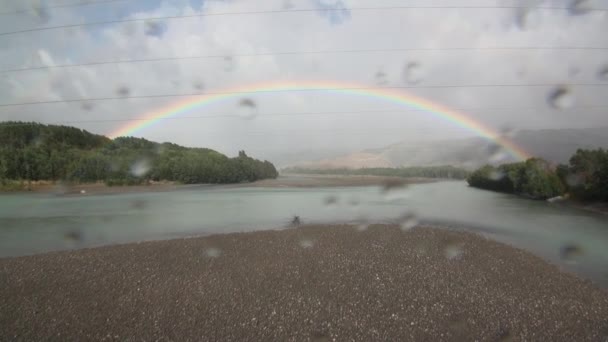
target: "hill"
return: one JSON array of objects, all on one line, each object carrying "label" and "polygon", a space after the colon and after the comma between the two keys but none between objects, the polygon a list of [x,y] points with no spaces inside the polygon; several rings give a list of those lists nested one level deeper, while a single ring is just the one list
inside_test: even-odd
[{"label": "hill", "polygon": [[242,150],[238,157],[230,158],[214,150],[203,148],[189,148],[170,143],[157,143],[142,138],[126,137],[112,139],[72,127],[20,122],[2,122],[0,126],[0,182],[4,185],[11,182],[36,181],[53,181],[62,180],[74,182],[94,182],[103,181],[110,185],[127,185],[140,184],[152,181],[174,181],[187,184],[200,183],[235,183],[268,178],[276,178],[278,174],[272,163],[251,158]]},{"label": "hill", "polygon": [[[290,166],[314,169],[351,168],[372,168],[450,165],[470,169],[475,168],[488,162],[493,162],[492,155],[500,154],[500,149],[481,138],[469,138],[465,139],[442,140],[427,142],[401,142],[382,148],[356,152],[337,157],[311,161],[301,161]],[[573,154],[579,149],[594,149],[608,146],[608,128],[588,128],[586,129],[531,130],[523,130],[516,133],[511,138],[514,142],[532,155],[546,160],[553,163],[566,163]],[[494,163],[515,161],[503,153]]]}]

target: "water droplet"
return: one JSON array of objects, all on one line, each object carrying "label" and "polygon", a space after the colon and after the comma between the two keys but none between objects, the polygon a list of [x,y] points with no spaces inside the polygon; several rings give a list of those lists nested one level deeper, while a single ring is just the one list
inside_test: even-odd
[{"label": "water droplet", "polygon": [[68,189],[67,185],[63,182],[59,181],[61,182],[56,183],[54,187],[53,188],[53,194],[57,196],[59,196],[67,194],[68,190]]},{"label": "water droplet", "polygon": [[314,245],[314,241],[310,239],[308,239],[304,238],[306,239],[302,239],[299,241],[299,245],[303,248],[312,248]]},{"label": "water droplet", "polygon": [[136,199],[131,202],[131,207],[134,209],[141,210],[145,208],[147,204],[147,201],[144,199]]},{"label": "water droplet", "polygon": [[354,196],[349,198],[348,203],[351,207],[358,207],[360,205],[360,201],[358,197]]},{"label": "water droplet", "polygon": [[405,231],[409,231],[410,230],[418,225],[418,220],[415,214],[411,213],[407,213],[402,216],[398,218],[398,223],[400,226],[401,230]]},{"label": "water droplet", "polygon": [[126,86],[122,85],[124,86],[120,86],[116,89],[116,93],[118,96],[125,97],[129,96],[130,92],[130,89]]},{"label": "water droplet", "polygon": [[194,81],[192,85],[193,88],[199,91],[201,91],[205,89],[204,85],[202,81]]},{"label": "water droplet", "polygon": [[80,191],[81,194],[86,194],[86,190],[83,189],[81,190]]},{"label": "water droplet", "polygon": [[548,96],[549,103],[553,108],[561,110],[567,109],[573,106],[575,101],[574,96],[569,88],[565,86],[559,86],[551,91]]},{"label": "water droplet", "polygon": [[83,101],[85,102],[81,102],[81,108],[86,111],[91,111],[93,108],[93,104],[91,102]]},{"label": "water droplet", "polygon": [[568,76],[571,78],[573,78],[580,74],[581,70],[576,66],[570,66],[568,70]]},{"label": "water droplet", "polygon": [[592,9],[592,7],[589,0],[572,0],[568,8],[568,12],[572,15],[583,15],[589,13]]},{"label": "water droplet", "polygon": [[69,230],[71,231],[68,231],[64,234],[64,238],[67,242],[74,243],[81,241],[82,237],[82,235],[80,231],[78,230]]},{"label": "water droplet", "polygon": [[363,231],[367,230],[370,224],[370,223],[366,216],[362,215],[361,215],[357,218],[356,223],[356,227],[357,231]]},{"label": "water droplet", "polygon": [[505,124],[500,129],[500,134],[502,137],[511,138],[516,134],[515,130],[511,125]]},{"label": "water droplet", "polygon": [[539,25],[540,21],[540,14],[536,11],[534,9],[535,4],[533,3],[523,7],[517,8],[515,12],[515,21],[517,26],[522,30],[530,29]]},{"label": "water droplet", "polygon": [[375,75],[376,84],[379,86],[387,85],[388,84],[387,75],[381,70],[379,70]]},{"label": "water droplet", "polygon": [[133,176],[137,177],[141,177],[148,173],[151,169],[151,165],[148,159],[140,159],[136,161],[135,161],[131,167],[130,172]]},{"label": "water droplet", "polygon": [[584,176],[580,174],[570,174],[566,176],[566,182],[569,186],[574,187],[578,186],[582,184],[584,180]]},{"label": "water droplet", "polygon": [[419,63],[415,62],[410,62],[404,66],[403,73],[403,80],[407,83],[412,84],[416,84],[420,83],[423,79],[423,68]]},{"label": "water droplet", "polygon": [[573,244],[568,244],[563,246],[560,250],[560,257],[566,262],[570,264],[575,264],[577,263],[579,258],[584,254],[583,250],[580,246]]},{"label": "water droplet", "polygon": [[135,34],[137,30],[137,29],[136,25],[132,22],[122,23],[121,30],[122,34],[126,36],[131,36]]},{"label": "water droplet", "polygon": [[486,147],[487,154],[491,156],[496,154],[501,151],[502,147],[498,144],[491,142]]},{"label": "water droplet", "polygon": [[207,248],[205,251],[205,255],[210,258],[216,258],[220,256],[221,255],[221,251],[220,249],[211,247],[212,248]]},{"label": "water droplet", "polygon": [[234,70],[235,66],[234,59],[230,56],[226,56],[223,58],[224,64],[224,71],[226,72],[230,72]]},{"label": "water droplet", "polygon": [[381,192],[383,194],[384,200],[390,202],[395,201],[399,201],[408,198],[409,194],[408,193],[408,185],[406,181],[401,179],[389,179],[384,181],[382,185]]},{"label": "water droplet", "polygon": [[492,164],[501,164],[505,162],[510,158],[508,153],[507,153],[502,149],[497,152],[491,155],[489,159],[489,162]]},{"label": "water droplet", "polygon": [[282,9],[285,10],[290,10],[294,8],[295,8],[295,6],[291,0],[284,0],[283,2]]},{"label": "water droplet", "polygon": [[507,326],[501,325],[498,330],[496,334],[496,337],[498,341],[505,342],[511,341],[514,339],[513,338],[510,331]]},{"label": "water droplet", "polygon": [[499,170],[492,170],[494,171],[490,172],[489,177],[491,180],[498,181],[502,179],[506,176],[505,173]]},{"label": "water droplet", "polygon": [[49,10],[42,1],[35,1],[32,5],[32,13],[39,19],[41,23],[47,23],[50,19],[50,14]]},{"label": "water droplet", "polygon": [[458,337],[462,340],[464,336],[469,329],[468,328],[467,322],[462,315],[456,315],[450,319],[450,321],[448,325],[450,330],[452,334]]},{"label": "water droplet", "polygon": [[337,196],[333,195],[329,195],[324,198],[323,202],[325,206],[332,206],[337,204],[339,200]]},{"label": "water droplet", "polygon": [[604,65],[606,66],[601,67],[598,72],[597,74],[599,79],[603,81],[608,81],[608,65]]},{"label": "water droplet", "polygon": [[445,248],[444,250],[444,254],[447,259],[452,260],[457,260],[461,258],[463,253],[462,244],[458,243],[449,243]]},{"label": "water droplet", "polygon": [[161,22],[157,21],[146,21],[144,31],[145,35],[152,36],[161,36],[165,29],[164,25]]},{"label": "water droplet", "polygon": [[250,120],[256,117],[257,115],[257,106],[255,102],[251,99],[247,98],[244,98],[239,101],[238,108],[238,116],[243,119]]}]

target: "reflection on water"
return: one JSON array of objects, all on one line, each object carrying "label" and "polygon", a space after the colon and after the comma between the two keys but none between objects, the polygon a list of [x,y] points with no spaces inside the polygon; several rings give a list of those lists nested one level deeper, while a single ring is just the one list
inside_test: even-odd
[{"label": "reflection on water", "polygon": [[[414,185],[407,188],[408,196],[387,198],[381,189],[373,187],[325,188],[236,188],[192,189],[169,192],[87,196],[58,197],[36,194],[0,195],[0,256],[13,256],[31,254],[47,251],[186,236],[289,227],[294,216],[299,216],[303,224],[329,222],[373,223],[396,222],[413,212],[419,222],[455,227],[463,227],[489,235],[499,240],[530,250],[567,268],[584,274],[603,284],[608,286],[608,231],[608,219],[603,216],[544,202],[526,200],[507,195],[468,188],[464,182],[442,182]],[[568,258],[563,258],[565,248],[571,249],[576,246],[576,253],[568,253]],[[327,209],[327,198],[333,198],[331,209]],[[354,207],[347,199],[353,198],[358,200]]]}]

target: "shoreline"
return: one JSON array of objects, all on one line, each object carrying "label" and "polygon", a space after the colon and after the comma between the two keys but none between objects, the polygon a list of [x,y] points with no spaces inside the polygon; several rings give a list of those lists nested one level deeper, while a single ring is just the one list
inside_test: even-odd
[{"label": "shoreline", "polygon": [[405,232],[392,225],[374,225],[363,231],[347,225],[316,225],[291,229],[237,233],[109,246],[20,257],[0,259],[0,339],[101,339],[240,340],[244,339],[267,340],[496,340],[501,338],[519,340],[601,340],[608,337],[608,292],[526,251],[491,240],[470,232],[418,227]]},{"label": "shoreline", "polygon": [[347,176],[303,175],[290,174],[286,176],[280,176],[276,179],[267,179],[246,183],[220,184],[180,184],[172,182],[157,182],[143,185],[109,186],[101,182],[93,183],[73,184],[58,182],[33,182],[31,190],[0,191],[0,195],[7,194],[28,194],[32,193],[43,194],[52,194],[60,196],[111,194],[153,192],[162,192],[195,189],[236,188],[253,187],[279,188],[290,187],[305,188],[328,187],[381,186],[403,186],[411,184],[427,183],[441,181],[440,179],[420,178],[408,178],[377,176]]}]

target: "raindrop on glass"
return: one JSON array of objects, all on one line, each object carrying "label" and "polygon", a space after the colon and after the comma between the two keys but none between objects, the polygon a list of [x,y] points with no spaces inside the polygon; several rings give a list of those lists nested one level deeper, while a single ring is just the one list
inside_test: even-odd
[{"label": "raindrop on glass", "polygon": [[509,155],[504,151],[502,149],[498,151],[490,156],[489,161],[490,163],[495,164],[501,164],[505,162],[509,159]]},{"label": "raindrop on glass", "polygon": [[387,75],[383,71],[379,70],[375,75],[375,80],[377,85],[379,86],[383,86],[388,84]]},{"label": "raindrop on glass", "polygon": [[310,239],[302,239],[299,241],[299,245],[303,248],[312,248],[314,245],[314,241]]},{"label": "raindrop on glass", "polygon": [[551,91],[548,96],[548,101],[551,106],[556,109],[563,110],[570,108],[574,105],[575,101],[574,96],[569,88],[564,86],[559,86]]},{"label": "raindrop on glass", "polygon": [[329,195],[324,198],[323,202],[325,206],[333,206],[337,204],[339,200],[337,196],[333,195]]},{"label": "raindrop on glass", "polygon": [[82,189],[81,191],[80,189],[80,194],[86,194],[86,190]]},{"label": "raindrop on glass", "polygon": [[64,235],[64,238],[67,242],[72,243],[76,243],[81,241],[82,237],[82,235],[80,231],[78,230],[69,230],[71,231],[67,231]]},{"label": "raindrop on glass", "polygon": [[540,14],[532,7],[536,6],[535,2],[537,3],[540,1],[530,1],[525,7],[521,7],[516,9],[515,16],[515,22],[518,27],[522,30],[530,29],[539,25],[540,21]]},{"label": "raindrop on glass", "polygon": [[382,183],[381,192],[383,196],[385,201],[397,201],[402,200],[408,198],[408,185],[406,181],[399,179],[390,179]]},{"label": "raindrop on glass", "polygon": [[126,86],[120,86],[116,89],[116,93],[118,96],[125,97],[129,96],[130,92],[130,89]]},{"label": "raindrop on glass", "polygon": [[294,8],[295,6],[291,0],[284,0],[283,2],[282,9],[285,10],[290,10]]},{"label": "raindrop on glass", "polygon": [[418,220],[416,216],[412,213],[407,213],[402,216],[398,219],[398,223],[402,231],[408,231],[410,230],[418,225]]},{"label": "raindrop on glass", "polygon": [[356,227],[357,231],[363,231],[367,230],[370,224],[369,221],[366,216],[362,215],[361,215],[357,218],[356,223]]},{"label": "raindrop on glass", "polygon": [[498,181],[504,178],[505,177],[505,173],[499,170],[494,170],[490,172],[489,177],[490,179],[494,181]]},{"label": "raindrop on glass", "polygon": [[591,5],[589,0],[571,0],[570,4],[568,7],[568,12],[572,15],[583,15],[589,13],[592,9]]},{"label": "raindrop on glass", "polygon": [[144,31],[145,35],[152,36],[159,36],[163,34],[164,28],[162,24],[160,22],[156,21],[149,21],[145,22],[145,27]]},{"label": "raindrop on glass", "polygon": [[53,188],[53,194],[57,196],[59,196],[64,195],[68,193],[68,189],[67,185],[63,182],[59,181],[61,182],[56,183],[54,187]]},{"label": "raindrop on glass", "polygon": [[141,177],[148,173],[150,171],[151,167],[150,163],[148,159],[141,159],[136,161],[131,165],[130,172],[133,176],[137,177]]},{"label": "raindrop on glass", "polygon": [[229,72],[233,71],[235,66],[233,57],[229,56],[225,56],[224,58],[223,56],[224,67],[224,71]]},{"label": "raindrop on glass", "polygon": [[255,102],[251,99],[247,98],[244,98],[239,101],[238,106],[238,116],[243,119],[249,120],[255,118],[257,115],[257,106]]},{"label": "raindrop on glass", "polygon": [[86,102],[86,101],[81,103],[81,109],[85,110],[86,111],[91,111],[93,108],[93,104],[90,102]]},{"label": "raindrop on glass", "polygon": [[144,209],[146,207],[147,203],[145,199],[136,199],[131,202],[131,208],[135,209],[140,210]]},{"label": "raindrop on glass", "polygon": [[608,81],[608,65],[605,65],[599,69],[597,74],[598,78],[599,79],[603,81]]},{"label": "raindrop on glass", "polygon": [[41,23],[47,23],[50,19],[50,14],[49,10],[46,6],[42,1],[35,1],[32,5],[32,13],[39,19]]},{"label": "raindrop on glass", "polygon": [[411,62],[404,66],[403,73],[403,78],[404,82],[411,84],[416,84],[420,83],[423,79],[423,70],[421,65],[417,62]]},{"label": "raindrop on glass", "polygon": [[213,248],[213,247],[211,248],[207,248],[205,251],[205,255],[210,258],[216,258],[220,256],[221,254],[221,250],[217,248]]},{"label": "raindrop on glass", "polygon": [[584,180],[584,176],[580,174],[568,174],[566,177],[566,182],[568,186],[574,187],[578,186],[582,184]]},{"label": "raindrop on glass", "polygon": [[563,246],[560,250],[560,257],[567,263],[571,264],[575,264],[577,263],[579,258],[584,254],[583,250],[580,246],[573,244],[568,244]]},{"label": "raindrop on glass", "polygon": [[203,82],[199,81],[194,81],[192,84],[192,86],[195,90],[200,91],[204,90],[205,87],[204,86]]},{"label": "raindrop on glass", "polygon": [[462,246],[461,244],[457,243],[450,243],[445,247],[444,252],[445,257],[450,260],[455,260],[460,259],[463,253]]}]

